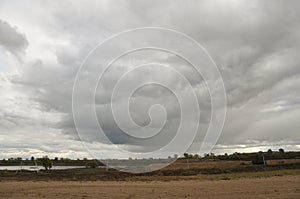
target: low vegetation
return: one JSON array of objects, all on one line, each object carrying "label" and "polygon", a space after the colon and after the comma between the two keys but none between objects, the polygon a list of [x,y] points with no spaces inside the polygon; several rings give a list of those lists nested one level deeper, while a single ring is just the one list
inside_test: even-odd
[{"label": "low vegetation", "polygon": [[284,163],[277,160],[265,165],[252,165],[251,162],[218,160],[198,160],[188,163],[184,160],[180,159],[171,165],[162,169],[148,173],[134,174],[121,172],[113,169],[99,168],[92,168],[94,167],[79,169],[57,170],[44,170],[37,173],[26,171],[19,172],[11,171],[0,171],[0,180],[14,180],[23,181],[31,180],[36,181],[43,180],[50,180],[93,181],[97,180],[130,181],[134,181],[138,180],[145,181],[157,180],[161,181],[176,180],[186,180],[190,179],[205,180],[220,180],[218,179],[226,180],[238,178],[259,177],[265,177],[285,175],[300,175],[300,159],[294,159],[284,160]]},{"label": "low vegetation", "polygon": [[[19,172],[4,170],[0,171],[0,179],[3,180],[93,180],[130,180],[157,180],[198,179],[221,179],[226,180],[247,177],[264,177],[286,175],[300,175],[300,152],[285,152],[282,150],[274,152],[270,150],[266,152],[250,153],[239,153],[219,155],[210,154],[203,157],[196,155],[186,153],[183,157],[179,158],[170,165],[162,169],[148,173],[134,174],[127,173],[112,169],[98,168],[103,165],[100,161],[84,159],[73,160],[62,158],[57,158],[51,159],[46,156],[41,158],[31,158],[24,161],[20,158],[4,160],[0,161],[0,165],[4,166],[15,165],[33,165],[36,161],[38,165],[42,165],[45,169],[37,173],[26,171]],[[115,161],[115,163],[120,162],[124,163],[124,161],[129,164],[137,162],[148,163],[154,163],[159,160],[151,159],[144,159],[140,160],[130,159],[128,160],[111,160],[111,162]],[[85,166],[85,168],[78,169],[56,170],[51,170],[52,165],[69,166]],[[160,159],[159,163],[170,159],[170,157],[166,159]]]},{"label": "low vegetation", "polygon": [[[300,159],[300,151],[293,151],[285,152],[284,149],[280,149],[277,151],[272,151],[270,148],[268,151],[264,152],[261,151],[256,153],[240,153],[236,152],[232,154],[227,154],[227,153],[220,155],[216,155],[212,153],[206,154],[202,157],[197,154],[192,154],[184,153],[183,157],[179,157],[179,159],[192,160],[217,160],[240,161],[252,161],[253,164],[262,164],[266,161],[270,160],[291,159]],[[85,166],[89,167],[98,166],[104,166],[104,164],[97,160],[93,159],[88,159],[86,158],[73,160],[68,158],[60,158],[56,157],[51,159],[45,156],[41,158],[30,157],[32,158],[23,159],[20,157],[15,158],[11,158],[0,160],[0,166],[9,166],[30,165],[34,165],[36,161],[38,165],[42,165],[46,164],[48,169],[51,161],[51,165],[60,166]],[[178,158],[178,157],[175,153],[174,157],[169,157],[165,159],[134,159],[130,158],[127,160],[109,160],[112,162],[126,162],[127,165],[134,164],[137,162],[148,164],[149,163],[154,163],[158,162],[160,163],[165,162],[169,162]]]}]

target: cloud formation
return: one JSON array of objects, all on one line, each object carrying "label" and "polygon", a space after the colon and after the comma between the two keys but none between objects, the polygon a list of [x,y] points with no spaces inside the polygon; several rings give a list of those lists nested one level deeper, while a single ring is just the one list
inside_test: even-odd
[{"label": "cloud formation", "polygon": [[20,52],[24,51],[24,49],[28,46],[28,42],[24,34],[20,33],[15,27],[13,27],[8,23],[6,21],[0,20],[0,45],[10,52],[15,55],[19,55]]},{"label": "cloud formation", "polygon": [[[23,60],[6,54],[0,55],[0,87],[1,99],[0,124],[1,156],[5,157],[47,153],[59,156],[81,157],[88,156],[83,147],[79,147],[79,139],[75,129],[72,113],[72,91],[75,75],[82,61],[95,45],[112,35],[128,29],[149,26],[156,26],[174,29],[187,34],[203,45],[208,51],[218,66],[225,85],[228,101],[227,117],[222,134],[215,148],[217,152],[240,150],[253,150],[284,147],[294,150],[299,150],[300,140],[299,133],[300,125],[296,118],[299,118],[300,96],[298,92],[300,85],[300,59],[298,55],[300,50],[300,1],[233,1],[228,2],[218,1],[151,1],[123,1],[118,3],[107,1],[73,2],[66,0],[58,2],[42,2],[30,1],[26,3],[5,0],[0,8],[0,43],[2,52],[9,52],[18,56],[23,52]],[[148,108],[152,105],[158,103],[166,107],[169,119],[166,125],[164,137],[158,137],[150,144],[145,143],[141,144],[127,136],[117,127],[109,110],[112,90],[119,78],[134,65],[156,61],[176,69],[188,79],[196,91],[201,111],[200,132],[189,151],[198,152],[211,114],[210,96],[201,76],[197,75],[193,69],[181,60],[167,53],[149,51],[135,53],[116,62],[104,76],[96,92],[96,109],[98,118],[106,132],[113,142],[126,149],[137,151],[150,151],[154,148],[166,144],[178,126],[179,111],[178,103],[172,94],[164,89],[151,86],[137,90],[131,102],[131,112],[133,120],[139,125],[147,125],[149,121]],[[121,86],[125,91],[131,83],[138,82],[148,77],[172,84],[177,92],[184,92],[185,86],[176,76],[165,70],[158,71],[150,69],[131,74],[130,79]],[[97,139],[97,127],[90,123],[90,119],[84,108],[85,101],[82,101],[82,120],[85,124],[84,129],[89,136],[84,141],[89,145],[96,141],[94,148],[100,147],[104,151],[114,150],[110,144]],[[88,79],[84,82],[87,88],[93,83],[89,80],[98,75],[92,71],[85,71]],[[115,48],[122,48],[122,45],[132,45],[128,39],[128,43],[116,44]],[[113,47],[106,52],[107,56],[116,51]],[[182,47],[186,51],[193,56],[193,50]],[[88,89],[83,89],[78,92],[84,96]],[[157,38],[157,42],[164,42],[166,38]],[[29,12],[27,7],[34,8],[35,12]],[[162,115],[158,114],[152,116],[158,118]]]}]

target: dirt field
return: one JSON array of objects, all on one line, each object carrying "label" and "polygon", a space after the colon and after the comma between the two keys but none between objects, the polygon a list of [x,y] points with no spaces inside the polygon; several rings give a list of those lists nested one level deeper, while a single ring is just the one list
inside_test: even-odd
[{"label": "dirt field", "polygon": [[278,176],[266,178],[260,178],[228,180],[200,181],[191,180],[185,181],[178,181],[160,182],[156,181],[150,182],[122,182],[104,181],[86,182],[64,181],[18,182],[13,181],[7,182],[0,182],[0,198],[87,198],[300,198],[300,175],[295,175],[293,176]]},{"label": "dirt field", "polygon": [[[187,164],[187,160],[181,160],[183,159],[179,160],[164,168],[165,169],[178,169],[197,168],[227,168],[238,167],[242,165],[252,165],[251,161],[209,161],[207,160],[205,161],[189,160],[189,164]],[[268,165],[271,165],[286,164],[296,163],[300,164],[300,159],[282,159],[278,160],[267,160]]]}]

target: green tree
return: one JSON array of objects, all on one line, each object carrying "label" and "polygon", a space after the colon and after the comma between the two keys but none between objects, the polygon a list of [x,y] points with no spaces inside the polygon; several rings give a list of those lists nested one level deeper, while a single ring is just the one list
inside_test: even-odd
[{"label": "green tree", "polygon": [[270,149],[268,149],[267,153],[272,154],[274,152]]},{"label": "green tree", "polygon": [[284,153],[284,149],[280,148],[279,151],[280,153]]},{"label": "green tree", "polygon": [[50,159],[49,160],[48,156],[45,156],[42,158],[41,159],[42,166],[46,169],[44,170],[48,170],[52,168],[52,163]]},{"label": "green tree", "polygon": [[184,153],[183,155],[185,159],[186,157],[186,160],[189,156],[189,154],[188,153]]},{"label": "green tree", "polygon": [[252,164],[256,165],[257,164],[265,164],[264,158],[263,155],[259,154],[257,154],[252,161]]},{"label": "green tree", "polygon": [[86,164],[87,169],[88,168],[97,168],[99,166],[99,162],[95,159],[91,160]]}]

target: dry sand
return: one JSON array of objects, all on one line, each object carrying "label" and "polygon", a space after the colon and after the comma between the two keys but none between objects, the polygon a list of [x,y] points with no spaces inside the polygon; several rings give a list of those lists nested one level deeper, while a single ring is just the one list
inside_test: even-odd
[{"label": "dry sand", "polygon": [[83,182],[69,181],[63,182],[65,181],[18,182],[14,181],[0,182],[0,198],[87,198],[300,198],[300,175],[294,176],[279,176],[267,178],[240,179],[234,180],[194,181],[196,180],[184,181],[180,181],[160,182],[156,181],[148,182],[128,182],[106,181]]}]

